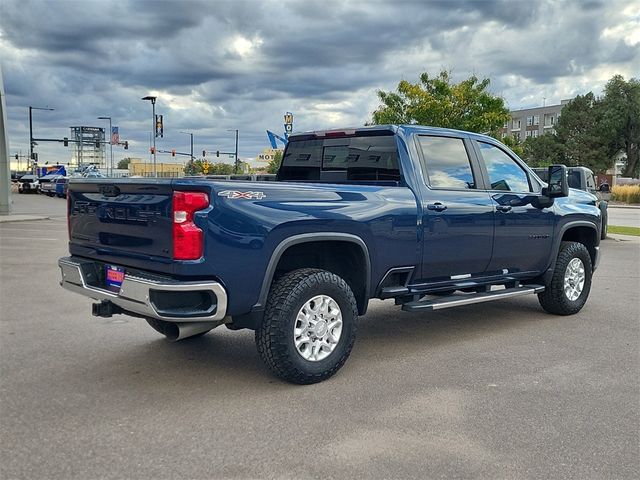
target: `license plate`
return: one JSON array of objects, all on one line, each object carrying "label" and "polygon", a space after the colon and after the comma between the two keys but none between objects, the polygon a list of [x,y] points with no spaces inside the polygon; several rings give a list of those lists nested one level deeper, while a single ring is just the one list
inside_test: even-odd
[{"label": "license plate", "polygon": [[110,265],[105,265],[106,274],[105,276],[106,280],[106,284],[109,289],[115,291],[119,291],[122,285],[123,279],[124,281],[125,272],[124,268],[116,266]]}]

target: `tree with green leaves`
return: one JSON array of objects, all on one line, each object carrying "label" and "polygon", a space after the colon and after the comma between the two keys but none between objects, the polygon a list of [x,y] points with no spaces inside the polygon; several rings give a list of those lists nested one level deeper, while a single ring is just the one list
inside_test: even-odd
[{"label": "tree with green leaves", "polygon": [[601,127],[602,109],[601,101],[595,97],[593,93],[589,92],[585,95],[578,95],[567,104],[563,109],[556,125],[556,139],[562,146],[564,153],[564,163],[569,166],[585,166],[597,172],[602,172],[613,166],[613,159],[612,152],[608,149],[606,135]]},{"label": "tree with green leaves", "polygon": [[609,153],[614,156],[622,152],[626,155],[626,164],[623,175],[629,177],[640,176],[640,80],[635,77],[626,82],[622,75],[614,75],[605,86],[605,94],[601,101],[600,126],[605,137],[606,145]]},{"label": "tree with green leaves", "polygon": [[496,136],[499,130],[510,117],[504,101],[501,97],[491,94],[488,90],[491,81],[487,78],[480,80],[474,75],[458,83],[452,81],[450,72],[442,71],[436,76],[432,77],[426,72],[421,74],[419,83],[412,83],[406,80],[400,81],[395,92],[378,90],[377,94],[381,104],[372,114],[372,124],[417,124],[456,129],[489,134]]},{"label": "tree with green leaves", "polygon": [[117,169],[128,169],[131,161],[131,160],[132,159],[127,157],[120,160],[117,165]]},{"label": "tree with green leaves", "polygon": [[554,164],[565,164],[564,151],[563,145],[559,141],[557,137],[554,133],[549,133],[538,137],[531,137],[526,139],[522,145],[523,152],[521,158],[529,165],[533,167],[545,167]]},{"label": "tree with green leaves", "polygon": [[500,139],[502,142],[504,144],[520,157],[522,157],[524,153],[523,142],[520,141],[518,137],[512,135],[508,135]]},{"label": "tree with green leaves", "polygon": [[273,159],[269,161],[269,163],[267,167],[267,173],[272,174],[276,174],[278,171],[282,161],[283,155],[283,151],[281,150],[276,150]]},{"label": "tree with green leaves", "polygon": [[205,158],[202,158],[191,161],[191,159],[185,166],[184,171],[186,175],[229,175],[234,174],[235,169],[234,165],[225,163],[209,163]]}]

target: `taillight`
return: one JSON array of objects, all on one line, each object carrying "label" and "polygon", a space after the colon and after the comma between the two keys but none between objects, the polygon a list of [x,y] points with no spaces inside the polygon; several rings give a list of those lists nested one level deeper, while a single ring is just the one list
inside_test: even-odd
[{"label": "taillight", "polygon": [[177,260],[195,260],[201,258],[203,254],[204,244],[203,231],[197,227],[193,221],[194,217],[194,213],[209,206],[209,196],[203,192],[175,191],[173,195],[173,258]]}]

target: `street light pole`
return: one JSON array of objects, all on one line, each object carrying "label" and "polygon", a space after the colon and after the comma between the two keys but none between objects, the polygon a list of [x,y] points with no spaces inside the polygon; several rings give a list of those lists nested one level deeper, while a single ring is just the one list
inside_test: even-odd
[{"label": "street light pole", "polygon": [[112,119],[109,115],[109,117],[103,116],[105,117],[97,117],[98,119],[109,120],[109,133],[110,155],[110,164],[109,166],[110,176],[113,176],[113,152],[112,145]]},{"label": "street light pole", "polygon": [[32,111],[37,110],[54,111],[54,109],[46,107],[47,108],[29,106],[29,121],[30,143],[30,154],[29,159],[33,162],[34,151],[33,146],[34,148],[33,128],[32,117]]},{"label": "street light pole", "polygon": [[239,130],[237,129],[230,129],[226,131],[235,131],[235,166],[234,171],[236,175],[238,172],[239,163],[238,154],[238,148]]},{"label": "street light pole", "polygon": [[194,160],[193,149],[193,133],[181,131],[180,133],[189,135],[190,137],[190,156],[192,162]]},{"label": "street light pole", "polygon": [[147,100],[151,101],[152,107],[152,126],[153,148],[153,173],[154,177],[157,177],[156,149],[156,124],[155,105],[157,97],[153,96],[146,96],[141,99],[143,100]]}]

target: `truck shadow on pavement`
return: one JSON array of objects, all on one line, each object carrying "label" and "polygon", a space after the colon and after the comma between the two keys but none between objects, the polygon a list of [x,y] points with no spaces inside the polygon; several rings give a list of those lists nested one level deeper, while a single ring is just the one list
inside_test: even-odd
[{"label": "truck shadow on pavement", "polygon": [[[162,338],[152,339],[151,334],[113,352],[102,350],[101,358],[91,367],[96,377],[108,376],[111,381],[123,382],[122,388],[145,389],[160,385],[165,388],[206,390],[207,395],[215,395],[231,386],[251,385],[252,390],[261,389],[273,390],[274,384],[284,388],[289,385],[272,376],[262,363],[256,351],[252,332],[247,330],[233,332],[221,327],[204,336],[172,343]],[[543,313],[535,299],[515,299],[498,302],[491,305],[460,307],[436,313],[409,314],[402,312],[391,302],[373,301],[369,312],[359,323],[358,335],[354,349],[343,371],[357,376],[359,368],[379,368],[383,370],[392,364],[400,356],[428,355],[431,350],[444,346],[451,347],[468,340],[503,334],[514,329],[529,328],[531,324],[540,325],[546,321],[557,321],[557,317]]]}]

